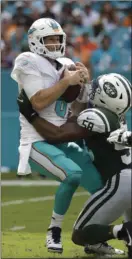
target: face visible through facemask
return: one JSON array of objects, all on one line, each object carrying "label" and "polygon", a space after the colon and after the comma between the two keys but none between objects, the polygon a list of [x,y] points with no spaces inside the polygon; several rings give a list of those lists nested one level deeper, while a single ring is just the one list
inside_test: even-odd
[{"label": "face visible through facemask", "polygon": [[48,50],[52,52],[53,51],[58,51],[60,48],[60,36],[59,35],[56,35],[52,36],[48,36],[44,38],[44,42],[45,46]]}]

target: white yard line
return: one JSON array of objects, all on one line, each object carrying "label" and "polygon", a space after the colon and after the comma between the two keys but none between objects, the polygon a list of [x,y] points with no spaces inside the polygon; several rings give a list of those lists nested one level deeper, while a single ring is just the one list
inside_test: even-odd
[{"label": "white yard line", "polygon": [[15,231],[22,230],[26,228],[25,226],[15,226],[9,229],[10,230]]},{"label": "white yard line", "polygon": [[27,181],[23,180],[2,180],[1,182],[1,186],[26,186],[24,187],[29,186],[58,186],[60,183],[56,181],[44,180],[25,180]]},{"label": "white yard line", "polygon": [[[26,203],[33,202],[45,201],[54,200],[54,196],[46,196],[44,197],[33,198],[22,200],[15,200],[4,202],[1,203],[2,208],[3,207],[11,205],[17,205]],[[73,197],[78,197],[88,195],[90,194],[87,192],[78,192],[76,193],[75,193]]]}]

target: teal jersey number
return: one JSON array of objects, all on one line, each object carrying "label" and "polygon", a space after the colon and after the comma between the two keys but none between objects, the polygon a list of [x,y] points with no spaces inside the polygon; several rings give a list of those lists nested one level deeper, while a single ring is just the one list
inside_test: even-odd
[{"label": "teal jersey number", "polygon": [[56,101],[55,110],[56,114],[60,117],[64,118],[67,111],[67,103],[64,101],[58,100]]}]

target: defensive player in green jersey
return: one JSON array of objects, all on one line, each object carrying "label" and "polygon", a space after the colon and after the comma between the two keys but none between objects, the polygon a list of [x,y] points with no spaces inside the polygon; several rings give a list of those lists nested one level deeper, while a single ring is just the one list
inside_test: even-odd
[{"label": "defensive player in green jersey", "polygon": [[[131,170],[132,166],[131,155],[131,151],[129,147],[125,147],[117,143],[110,144],[107,140],[109,133],[120,128],[125,129],[126,126],[124,118],[125,114],[131,106],[131,92],[132,90],[130,82],[125,78],[117,74],[111,74],[102,76],[101,76],[90,85],[92,85],[92,89],[90,97],[90,101],[94,106],[94,108],[85,110],[78,116],[77,121],[79,125],[86,128],[94,133],[85,140],[88,149],[92,150],[94,164],[100,173],[106,186],[94,194],[93,194],[85,205],[77,220],[74,225],[74,229],[72,237],[73,242],[79,245],[96,244],[103,242],[112,238],[117,237],[117,231],[109,225],[126,211],[126,221],[132,220],[131,196],[132,190],[131,180],[132,174]],[[85,178],[84,173],[81,179]],[[121,224],[120,229],[121,230],[123,226]],[[131,242],[129,250],[131,250]],[[89,246],[87,250],[91,250]]]},{"label": "defensive player in green jersey", "polygon": [[[88,129],[88,131],[94,132],[93,133],[89,138],[85,139],[86,146],[93,157],[93,162],[96,167],[100,173],[105,184],[108,179],[108,178],[113,176],[114,175],[119,172],[127,167],[130,168],[131,164],[130,148],[118,147],[117,149],[117,145],[110,145],[110,144],[107,140],[108,137],[110,133],[111,132],[120,128],[121,123],[120,119],[116,114],[105,108],[101,108],[97,107],[99,108],[90,108],[81,112],[77,119],[78,124]],[[85,174],[83,173],[82,179],[84,178]]]},{"label": "defensive player in green jersey", "polygon": [[[131,207],[131,173],[130,168],[131,158],[128,147],[127,149],[118,145],[110,145],[107,141],[110,132],[119,128],[125,126],[122,118],[131,105],[131,85],[126,79],[119,75],[111,74],[110,75],[100,76],[97,80],[92,82],[91,86],[90,101],[96,107],[87,109],[80,114],[77,119],[77,123],[82,127],[82,129],[75,123],[66,124],[61,127],[49,127],[53,134],[55,136],[47,135],[47,140],[56,143],[71,140],[71,135],[74,140],[82,138],[84,136],[89,151],[92,150],[93,162],[99,170],[105,185],[105,187],[94,194],[91,197],[86,204],[83,210],[80,214],[75,224],[72,238],[75,243],[79,245],[84,245],[88,244],[92,245],[88,249],[95,247],[96,250],[96,244],[103,242],[111,238],[114,238],[109,226],[113,221],[123,214],[123,212]],[[45,121],[45,132],[43,133],[44,129],[42,126],[42,121],[36,114],[33,124],[34,126],[41,134],[46,134],[47,125]],[[20,110],[30,122],[29,106],[28,112],[21,109]],[[83,174],[82,179],[82,184],[87,183],[87,175]],[[98,227],[98,233],[96,230]]]}]

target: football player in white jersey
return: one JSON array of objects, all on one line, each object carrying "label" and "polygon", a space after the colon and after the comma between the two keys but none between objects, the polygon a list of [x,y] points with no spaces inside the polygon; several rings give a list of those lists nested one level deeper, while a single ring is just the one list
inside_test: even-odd
[{"label": "football player in white jersey", "polygon": [[[62,65],[57,59],[65,55],[66,36],[60,25],[54,20],[47,18],[43,18],[34,22],[28,32],[28,37],[29,47],[31,52],[26,52],[21,54],[16,58],[11,77],[18,83],[19,89],[24,89],[33,107],[38,113],[40,117],[57,126],[63,125],[67,120],[70,106],[72,105],[60,99],[59,99],[68,87],[74,85],[81,85],[83,88],[84,81],[88,80],[88,71],[82,64],[76,71],[69,73],[65,66]],[[89,169],[89,172],[91,176],[89,182],[89,191],[93,193],[102,186],[102,181],[88,154],[80,155],[83,151],[76,145],[68,147],[68,143],[57,145],[50,145],[45,140],[24,117],[21,113],[20,115],[21,134],[19,150],[20,156],[18,170],[18,174],[22,175],[30,173],[30,169],[60,182],[60,185],[55,196],[55,203],[51,221],[47,235],[47,245],[48,251],[59,252],[60,254],[63,250],[61,239],[61,229],[64,216],[70,204],[73,195],[80,183],[82,171]],[[64,77],[60,80],[62,72],[64,72]]]}]

